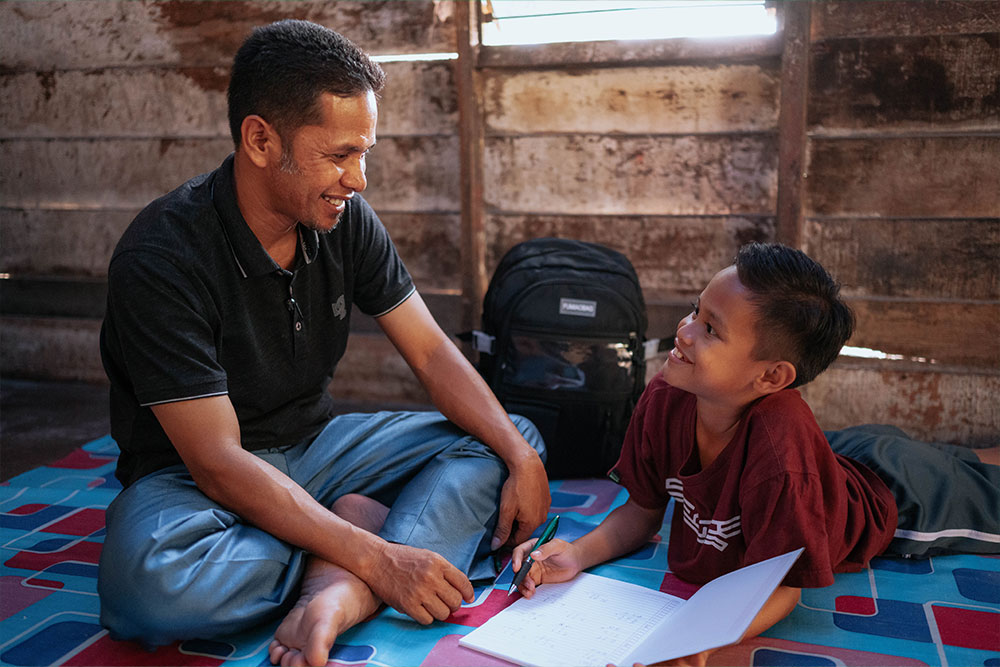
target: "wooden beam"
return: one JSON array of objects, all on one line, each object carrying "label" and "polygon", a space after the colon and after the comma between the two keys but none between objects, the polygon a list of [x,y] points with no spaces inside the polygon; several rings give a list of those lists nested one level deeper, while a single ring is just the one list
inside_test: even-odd
[{"label": "wooden beam", "polygon": [[779,113],[778,156],[778,179],[776,240],[794,247],[801,247],[803,239],[803,226],[802,205],[805,175],[807,106],[809,81],[809,66],[811,2],[807,1],[782,2],[783,48],[781,72],[781,89]]},{"label": "wooden beam", "polygon": [[483,201],[483,164],[484,138],[481,108],[481,82],[477,70],[478,36],[473,44],[473,35],[478,35],[478,28],[473,33],[473,25],[478,22],[478,13],[472,9],[476,4],[460,0],[456,2],[456,50],[457,54],[455,79],[458,95],[459,130],[460,134],[461,242],[460,254],[463,328],[469,329],[479,326],[482,300],[486,290],[487,280],[485,268],[486,246]]}]

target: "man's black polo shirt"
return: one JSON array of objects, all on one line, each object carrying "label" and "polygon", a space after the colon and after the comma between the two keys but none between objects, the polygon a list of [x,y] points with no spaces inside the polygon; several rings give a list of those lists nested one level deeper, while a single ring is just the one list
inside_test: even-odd
[{"label": "man's black polo shirt", "polygon": [[299,244],[293,272],[282,270],[268,255],[245,222],[236,204],[232,155],[216,171],[197,177],[147,206],[127,228],[113,254],[108,271],[108,305],[101,336],[102,359],[111,384],[111,432],[122,451],[116,475],[126,486],[148,473],[181,461],[148,406],[193,398],[228,394],[238,417],[243,448],[251,450],[295,444],[318,433],[331,416],[331,399],[325,390],[347,343],[352,307],[374,316],[392,310],[414,292],[412,281],[381,222],[360,195],[350,199],[338,226],[327,235],[299,227]]}]

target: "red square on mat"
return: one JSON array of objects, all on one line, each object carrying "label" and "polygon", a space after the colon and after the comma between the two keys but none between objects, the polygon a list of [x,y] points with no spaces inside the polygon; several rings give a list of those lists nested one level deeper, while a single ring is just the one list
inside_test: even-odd
[{"label": "red square on mat", "polygon": [[931,605],[943,644],[987,651],[1000,651],[1000,613],[995,612],[946,606]]}]

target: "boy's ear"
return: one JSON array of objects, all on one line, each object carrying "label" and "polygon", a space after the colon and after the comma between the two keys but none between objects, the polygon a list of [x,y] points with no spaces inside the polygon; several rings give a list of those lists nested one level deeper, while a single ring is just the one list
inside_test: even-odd
[{"label": "boy's ear", "polygon": [[245,117],[241,124],[241,148],[255,165],[262,168],[266,166],[271,159],[280,159],[281,148],[279,137],[273,126],[260,116],[253,114]]},{"label": "boy's ear", "polygon": [[785,361],[772,362],[763,373],[756,378],[755,383],[755,387],[763,395],[774,393],[787,387],[795,381],[797,374],[795,367],[792,363]]}]

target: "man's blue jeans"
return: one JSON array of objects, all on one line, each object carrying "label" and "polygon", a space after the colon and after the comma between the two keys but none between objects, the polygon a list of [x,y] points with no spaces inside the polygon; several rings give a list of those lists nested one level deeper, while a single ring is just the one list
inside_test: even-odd
[{"label": "man's blue jeans", "polygon": [[[154,646],[181,639],[214,636],[236,632],[274,617],[294,604],[308,554],[256,528],[209,499],[199,490],[182,464],[149,474],[122,492],[107,510],[107,534],[101,558],[98,585],[101,602],[101,622],[116,639],[135,639]],[[489,553],[506,466],[490,449],[435,412],[384,412],[338,416],[312,441],[287,448],[254,452],[290,477],[326,508],[344,494],[357,493],[376,499],[391,508],[380,535],[388,541],[435,550],[472,579],[494,576]],[[527,441],[544,457],[543,440],[529,420],[513,415],[512,419]]]}]

